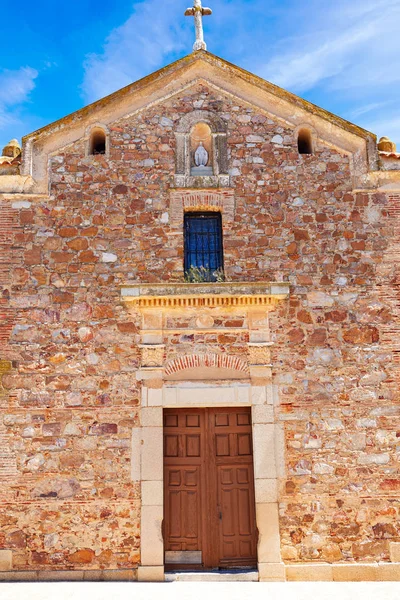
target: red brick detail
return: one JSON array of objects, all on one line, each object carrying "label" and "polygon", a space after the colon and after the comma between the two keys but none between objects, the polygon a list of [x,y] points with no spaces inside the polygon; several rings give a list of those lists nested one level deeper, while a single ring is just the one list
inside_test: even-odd
[{"label": "red brick detail", "polygon": [[248,366],[246,362],[239,358],[234,356],[218,354],[205,354],[197,355],[185,355],[169,362],[167,364],[165,368],[165,375],[171,375],[174,373],[188,369],[202,367],[217,368],[221,368],[244,372],[248,373]]},{"label": "red brick detail", "polygon": [[[22,265],[23,261],[23,255],[22,250],[17,243],[17,235],[21,230],[19,222],[19,211],[10,207],[10,203],[0,202],[0,290],[2,291],[11,284],[12,272],[16,266]],[[8,294],[3,293],[0,302],[0,345],[3,347],[8,340],[14,323],[14,311],[9,308]]]},{"label": "red brick detail", "polygon": [[183,215],[185,211],[202,210],[221,211],[224,215],[225,222],[233,222],[235,213],[235,204],[234,193],[232,189],[213,191],[209,190],[181,190],[171,192],[170,217],[171,225],[179,227],[183,220]]},{"label": "red brick detail", "polygon": [[380,295],[382,299],[391,309],[392,317],[388,323],[384,323],[381,328],[381,336],[382,346],[391,352],[393,357],[392,384],[395,396],[399,394],[400,372],[400,338],[399,334],[400,312],[400,194],[392,194],[388,196],[388,204],[387,209],[390,225],[393,229],[389,244],[385,252],[381,270],[381,276]]},{"label": "red brick detail", "polygon": [[0,422],[0,481],[14,480],[18,474],[16,457],[14,452],[10,448],[10,437],[7,432],[4,426]]}]

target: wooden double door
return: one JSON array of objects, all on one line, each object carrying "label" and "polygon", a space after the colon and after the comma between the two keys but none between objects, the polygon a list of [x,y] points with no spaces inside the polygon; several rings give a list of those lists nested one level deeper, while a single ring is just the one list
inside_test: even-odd
[{"label": "wooden double door", "polygon": [[165,568],[171,570],[184,568],[197,569],[252,567],[257,565],[257,535],[255,509],[251,415],[250,408],[164,409],[164,515],[163,530],[165,554]]}]

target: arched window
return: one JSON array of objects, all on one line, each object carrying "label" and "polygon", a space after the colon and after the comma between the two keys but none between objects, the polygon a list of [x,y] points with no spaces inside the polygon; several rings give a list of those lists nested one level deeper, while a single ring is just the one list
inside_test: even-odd
[{"label": "arched window", "polygon": [[213,150],[212,145],[212,134],[209,125],[203,122],[198,122],[192,127],[190,135],[190,146],[191,168],[191,176],[206,176],[213,175],[213,158],[212,154]]},{"label": "arched window", "polygon": [[187,280],[192,282],[211,281],[219,281],[223,280],[223,256],[222,233],[222,221],[220,212],[186,212],[184,218],[184,266],[185,276]]},{"label": "arched window", "polygon": [[313,154],[313,148],[311,132],[307,129],[303,128],[299,130],[298,135],[297,144],[298,142],[298,150],[299,154]]},{"label": "arched window", "polygon": [[91,132],[89,146],[89,154],[93,155],[106,154],[106,134],[103,129],[98,127],[94,127]]}]

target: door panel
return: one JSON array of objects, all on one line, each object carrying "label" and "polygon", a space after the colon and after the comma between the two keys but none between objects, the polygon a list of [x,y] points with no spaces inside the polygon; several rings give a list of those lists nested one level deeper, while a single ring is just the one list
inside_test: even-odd
[{"label": "door panel", "polygon": [[256,534],[251,419],[250,408],[227,409],[209,409],[165,409],[164,414],[164,479],[165,485],[164,536],[166,568],[183,568],[190,563],[190,568],[208,568],[256,565]]},{"label": "door panel", "polygon": [[201,559],[202,541],[203,537],[202,526],[202,509],[203,503],[201,497],[204,485],[202,481],[204,470],[203,462],[204,456],[204,415],[199,411],[164,411],[164,538],[166,557],[166,563],[176,564],[180,558],[189,564]]},{"label": "door panel", "polygon": [[255,522],[254,499],[252,492],[252,478],[249,472],[250,466],[246,469],[241,466],[234,466],[229,471],[229,478],[224,468],[220,468],[218,480],[218,502],[221,508],[222,517],[220,526],[221,564],[225,564],[228,559],[234,559],[235,564],[246,564],[254,562],[256,555]]}]

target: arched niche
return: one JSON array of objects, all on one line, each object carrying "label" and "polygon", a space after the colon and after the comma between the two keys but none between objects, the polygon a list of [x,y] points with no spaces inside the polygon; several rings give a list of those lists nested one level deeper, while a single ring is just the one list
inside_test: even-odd
[{"label": "arched niche", "polygon": [[109,132],[108,128],[104,125],[100,123],[97,123],[90,126],[86,131],[86,155],[90,156],[109,155]]},{"label": "arched niche", "polygon": [[[176,137],[176,166],[175,183],[176,187],[225,187],[229,185],[227,142],[227,124],[218,116],[209,111],[198,110],[187,114],[180,120],[175,133]],[[203,160],[196,161],[196,151],[200,156]],[[201,146],[206,152],[200,150]]]},{"label": "arched niche", "polygon": [[200,121],[193,126],[190,133],[190,172],[191,176],[210,176],[214,175],[213,150],[213,142],[211,129],[208,124]]},{"label": "arched niche", "polygon": [[297,148],[299,155],[310,155],[314,154],[315,150],[316,142],[316,133],[315,129],[311,126],[307,124],[303,124],[298,126],[294,132],[295,139],[297,143]]}]

